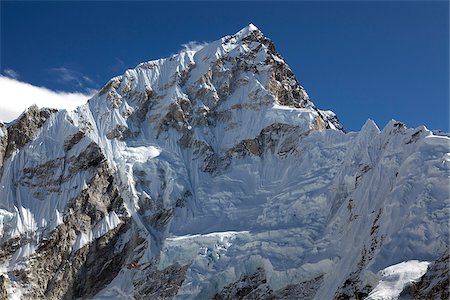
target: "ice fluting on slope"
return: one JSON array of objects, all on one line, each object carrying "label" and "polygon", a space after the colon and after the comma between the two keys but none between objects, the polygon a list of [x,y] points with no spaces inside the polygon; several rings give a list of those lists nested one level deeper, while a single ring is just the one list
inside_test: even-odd
[{"label": "ice fluting on slope", "polygon": [[[134,70],[128,70],[123,76],[112,79],[98,95],[89,101],[89,106],[98,134],[100,144],[118,170],[121,180],[129,191],[130,201],[127,205],[130,214],[138,217],[138,223],[142,218],[138,212],[140,206],[153,205],[159,213],[172,215],[174,206],[182,217],[173,219],[178,224],[171,227],[182,234],[184,225],[191,226],[183,231],[197,230],[221,215],[223,205],[230,206],[234,202],[230,199],[230,193],[216,192],[211,187],[209,174],[220,175],[212,181],[221,182],[220,174],[228,168],[235,156],[262,155],[266,147],[273,147],[286,130],[293,131],[292,137],[284,142],[282,152],[295,151],[295,140],[321,128],[334,126],[309,100],[308,96],[273,47],[272,43],[255,28],[246,28],[236,34],[212,43],[197,51],[186,51],[168,58],[141,64]],[[136,161],[123,157],[122,152],[127,147],[156,147],[162,150],[159,157],[146,161]],[[239,191],[242,185],[249,185],[252,175],[248,174],[249,180],[232,180],[229,189]],[[239,219],[238,213],[245,210],[237,208],[231,218]],[[195,214],[197,218],[190,224],[184,219]],[[147,211],[146,221],[152,222],[153,215]],[[199,203],[207,194],[210,200]],[[251,188],[246,188],[245,194],[251,194]],[[237,196],[238,203],[244,201]],[[238,177],[244,173],[237,171]]]},{"label": "ice fluting on slope", "polygon": [[[360,132],[344,133],[334,113],[317,109],[271,42],[255,26],[251,25],[238,32],[194,50],[185,50],[168,58],[145,62],[112,79],[85,105],[72,112],[62,111],[52,114],[30,141],[4,161],[0,193],[0,215],[13,227],[4,229],[2,258],[5,265],[33,244],[35,251],[1,273],[30,297],[73,297],[122,298],[128,295],[140,299],[151,297],[205,298],[220,297],[242,292],[241,285],[250,284],[258,297],[289,297],[298,293],[322,299],[366,296],[376,285],[378,271],[407,259],[432,261],[447,250],[449,203],[447,185],[450,163],[448,138],[435,136],[424,127],[410,129],[393,120],[382,131],[369,119]],[[17,271],[31,273],[30,285],[13,274]],[[39,268],[49,259],[58,264],[50,270]],[[14,184],[23,176],[27,186]],[[44,174],[51,184],[43,184]]]}]

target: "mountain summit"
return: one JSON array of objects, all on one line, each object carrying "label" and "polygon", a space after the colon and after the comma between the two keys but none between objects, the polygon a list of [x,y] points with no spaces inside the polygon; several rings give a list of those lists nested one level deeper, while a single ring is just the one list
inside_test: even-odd
[{"label": "mountain summit", "polygon": [[30,108],[12,123],[0,125],[0,297],[31,299],[171,299],[361,299],[393,299],[399,296],[424,297],[448,296],[448,215],[450,204],[447,185],[450,167],[449,138],[434,135],[423,126],[411,130],[398,121],[391,121],[381,132],[372,120],[367,121],[360,132],[345,133],[335,114],[317,108],[272,43],[257,27],[251,24],[237,33],[194,49],[186,49],[168,58],[145,62],[112,79],[87,103],[73,111]]}]

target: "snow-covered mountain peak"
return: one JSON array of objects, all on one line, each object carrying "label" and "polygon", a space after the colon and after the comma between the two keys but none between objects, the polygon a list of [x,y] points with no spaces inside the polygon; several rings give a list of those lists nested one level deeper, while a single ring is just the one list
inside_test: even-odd
[{"label": "snow-covered mountain peak", "polygon": [[367,119],[367,121],[366,121],[361,129],[361,133],[362,132],[379,133],[380,131],[379,127],[376,124],[372,119]]},{"label": "snow-covered mountain peak", "polygon": [[248,36],[251,33],[255,31],[258,31],[260,33],[262,32],[253,24],[251,23],[245,27],[238,32],[237,31],[236,36],[239,36],[241,38]]},{"label": "snow-covered mountain peak", "polygon": [[[198,47],[187,48],[172,56],[142,63],[109,81],[87,104],[69,112],[30,108],[15,122],[0,127],[0,298],[7,294],[39,299],[86,298],[118,299],[129,298],[229,299],[250,298],[359,299],[371,294],[399,294],[407,282],[422,275],[430,260],[433,269],[418,286],[426,293],[434,282],[430,278],[442,273],[444,262],[448,260],[448,222],[449,214],[448,179],[450,172],[449,137],[435,136],[423,126],[410,130],[402,122],[391,121],[381,131],[371,119],[367,121],[360,132],[345,133],[333,112],[318,110],[271,42],[254,26],[250,25],[237,33]],[[390,270],[403,275],[402,260],[410,260],[421,269],[397,284],[387,285]],[[386,286],[395,286],[395,292],[387,291]]]},{"label": "snow-covered mountain peak", "polygon": [[220,125],[222,133],[217,132],[215,139],[226,139],[230,135],[230,140],[219,146],[225,151],[246,138],[254,137],[266,127],[274,122],[288,123],[302,128],[304,132],[329,128],[339,129],[343,127],[332,112],[324,112],[317,109],[282,58],[276,51],[271,41],[263,36],[261,32],[252,24],[237,33],[207,44],[195,51],[185,50],[174,56],[140,64],[134,69],[127,70],[124,75],[112,79],[90,102],[90,107],[98,114],[107,116],[100,111],[108,107],[109,114],[113,113],[115,118],[108,117],[100,127],[108,127],[108,135],[121,134],[111,132],[117,129],[133,131],[126,134],[137,134],[132,127],[139,127],[144,120],[149,120],[153,131],[157,135],[170,127],[182,134],[186,133],[186,128],[196,136],[207,124],[209,128]]}]

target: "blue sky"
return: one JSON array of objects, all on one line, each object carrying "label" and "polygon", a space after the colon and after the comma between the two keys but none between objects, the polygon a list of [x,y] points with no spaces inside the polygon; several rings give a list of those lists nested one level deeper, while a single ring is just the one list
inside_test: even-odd
[{"label": "blue sky", "polygon": [[22,81],[60,91],[89,93],[93,89],[98,89],[112,77],[118,75],[144,61],[167,56],[180,50],[183,44],[191,41],[208,42],[236,32],[250,23],[255,24],[271,39],[318,107],[335,111],[347,130],[359,130],[367,118],[373,118],[381,128],[392,118],[405,122],[409,128],[424,124],[431,129],[449,130],[449,1],[407,2],[403,1],[379,2],[189,2],[11,2],[1,1],[1,40],[0,69],[2,74]]}]

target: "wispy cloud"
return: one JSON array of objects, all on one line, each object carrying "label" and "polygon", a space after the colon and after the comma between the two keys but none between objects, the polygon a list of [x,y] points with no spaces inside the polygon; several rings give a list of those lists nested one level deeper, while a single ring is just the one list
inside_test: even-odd
[{"label": "wispy cloud", "polygon": [[59,67],[55,68],[51,68],[47,70],[51,75],[53,80],[58,83],[66,86],[72,89],[89,93],[98,88],[99,86],[91,78],[86,75],[82,73],[66,67]]},{"label": "wispy cloud", "polygon": [[111,72],[116,73],[122,73],[126,68],[126,63],[121,59],[117,57],[115,57],[114,60],[114,62],[109,65],[108,68]]},{"label": "wispy cloud", "polygon": [[15,71],[12,69],[6,68],[8,69],[4,69],[3,73],[8,77],[15,79],[17,79],[19,76],[19,74]]},{"label": "wispy cloud", "polygon": [[25,109],[34,104],[40,107],[45,107],[70,110],[74,109],[78,106],[83,104],[94,94],[72,93],[53,91],[43,87],[39,87],[4,76],[0,76],[0,121],[5,122],[10,122],[19,116]]},{"label": "wispy cloud", "polygon": [[189,42],[181,45],[185,51],[198,51],[204,47],[208,43],[195,41],[191,41]]}]

